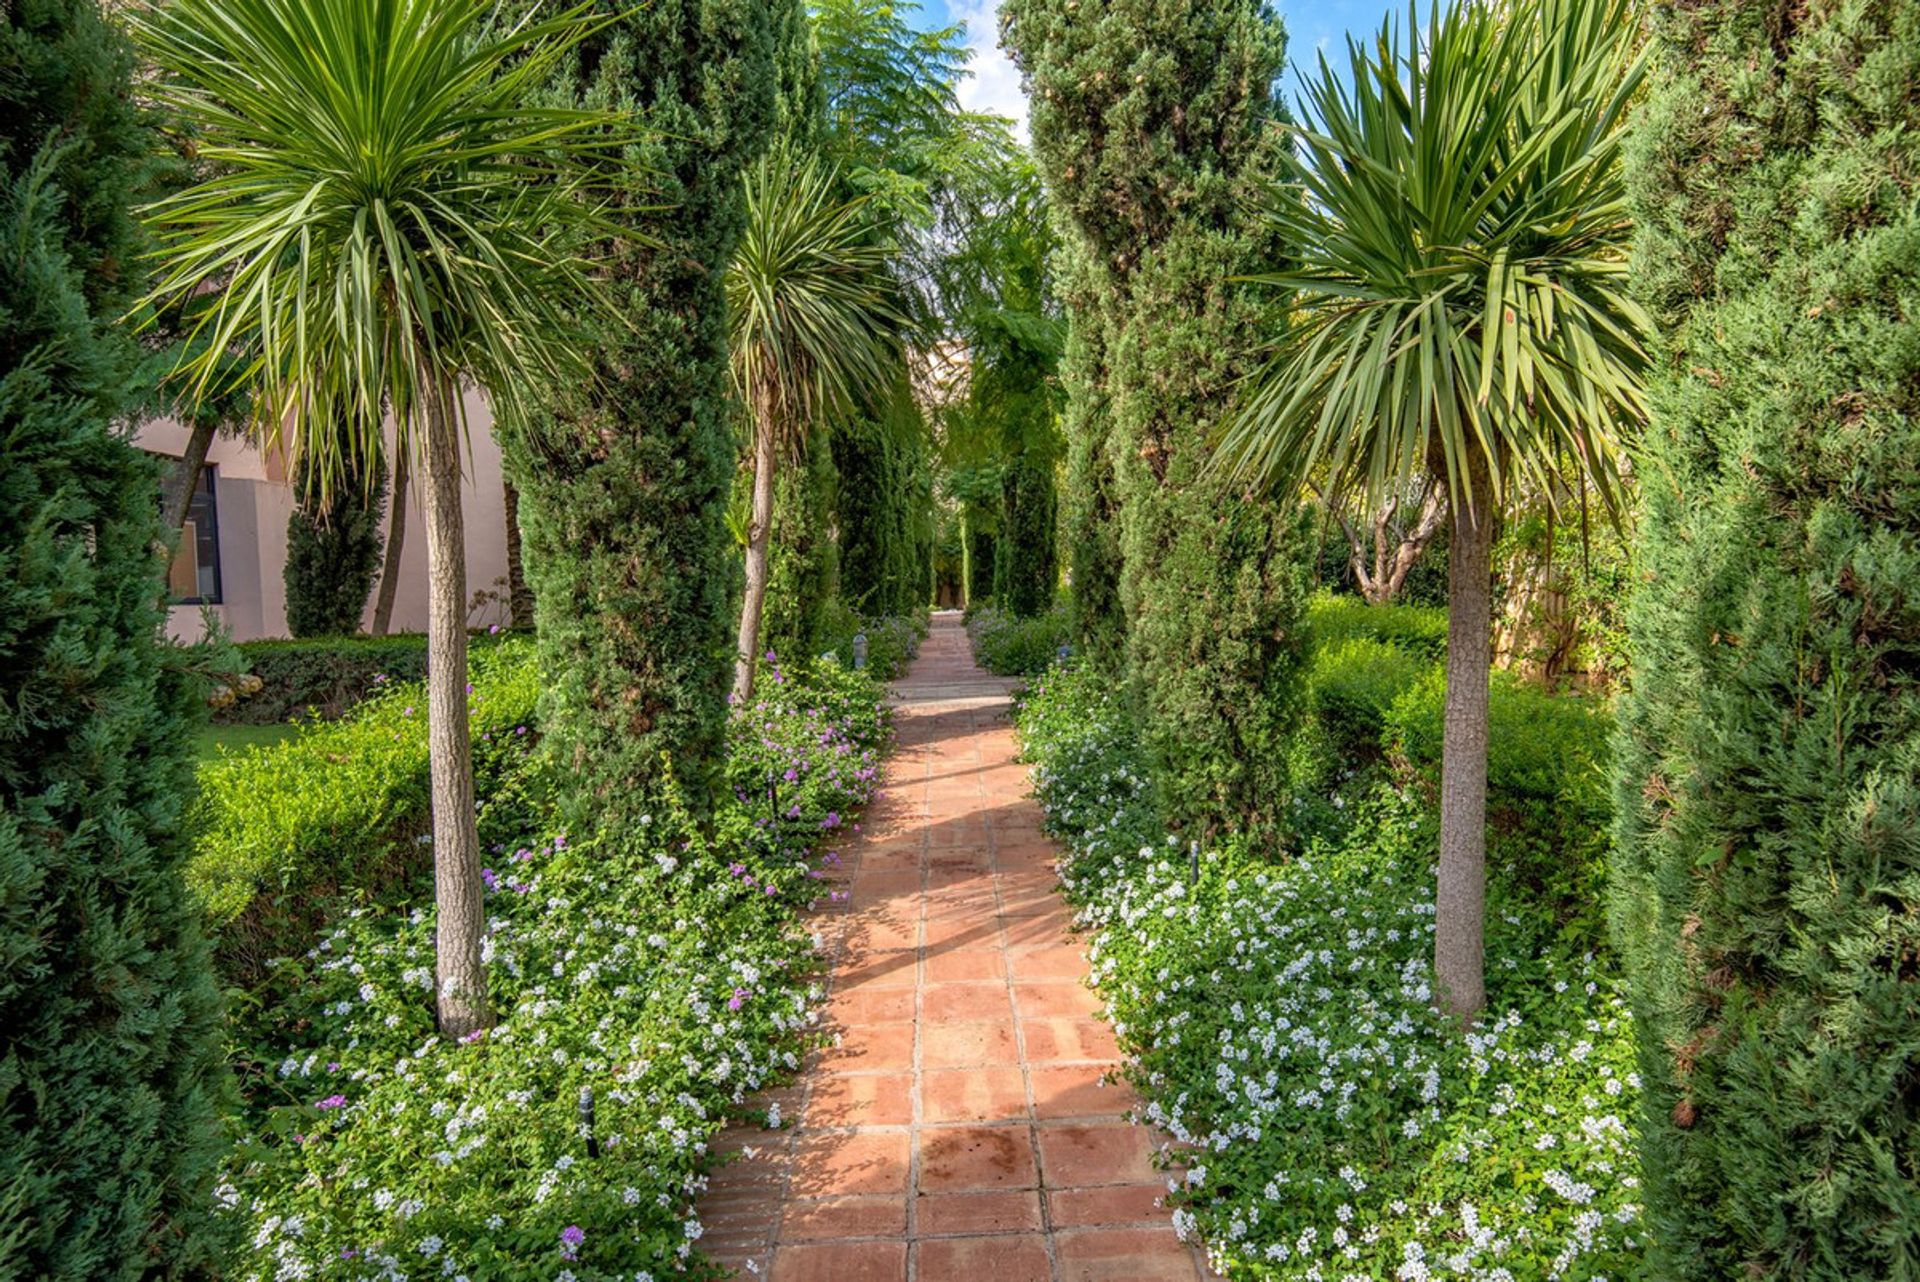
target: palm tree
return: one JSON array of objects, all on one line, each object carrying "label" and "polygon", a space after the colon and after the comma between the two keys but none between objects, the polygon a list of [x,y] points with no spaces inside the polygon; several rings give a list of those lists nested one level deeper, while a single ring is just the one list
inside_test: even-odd
[{"label": "palm tree", "polygon": [[844,198],[839,175],[817,159],[779,142],[749,169],[746,178],[747,225],[726,276],[733,379],[752,423],[753,485],[747,534],[746,591],[741,614],[733,698],[737,706],[751,700],[767,579],[775,474],[780,459],[801,449],[810,431],[832,411],[886,390],[897,359],[897,337],[905,324],[891,270],[895,248],[871,226],[864,197]]},{"label": "palm tree", "polygon": [[1619,491],[1622,430],[1641,419],[1644,315],[1624,290],[1628,224],[1619,160],[1624,121],[1642,73],[1630,0],[1514,0],[1505,6],[1450,0],[1403,53],[1396,24],[1384,25],[1373,53],[1350,41],[1351,89],[1323,61],[1307,95],[1287,186],[1278,193],[1273,214],[1295,259],[1262,280],[1295,292],[1292,322],[1224,430],[1218,462],[1244,478],[1291,488],[1317,476],[1327,493],[1353,486],[1375,504],[1430,477],[1444,482],[1450,505],[1449,624],[1435,951],[1436,1003],[1464,1021],[1484,1005],[1483,935],[1491,552],[1498,513],[1519,487],[1555,496],[1590,481],[1611,508]]},{"label": "palm tree", "polygon": [[229,375],[217,356],[234,351],[254,393],[255,427],[305,460],[325,496],[355,458],[377,457],[386,412],[396,421],[396,486],[412,454],[423,477],[430,578],[428,676],[437,934],[437,1014],[442,1034],[463,1038],[490,1023],[480,951],[484,916],[468,731],[466,593],[461,504],[463,387],[478,386],[501,418],[516,419],[535,380],[581,377],[586,369],[570,314],[596,298],[576,245],[606,233],[580,191],[581,151],[621,136],[601,114],[533,107],[557,60],[586,32],[579,8],[550,20],[499,27],[491,0],[175,0],[128,15],[163,80],[157,89],[194,135],[209,177],[149,211],[162,245],[161,300],[219,288],[219,303],[204,308],[181,375],[193,395],[216,395]]}]

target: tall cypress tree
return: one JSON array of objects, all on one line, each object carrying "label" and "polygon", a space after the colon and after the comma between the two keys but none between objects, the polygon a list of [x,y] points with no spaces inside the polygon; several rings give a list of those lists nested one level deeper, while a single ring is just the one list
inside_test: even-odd
[{"label": "tall cypress tree", "polygon": [[1914,1278],[1920,1264],[1920,433],[1920,2],[1777,6],[1706,0],[1661,9],[1656,82],[1630,158],[1640,232],[1635,277],[1665,329],[1643,456],[1642,582],[1630,611],[1634,686],[1622,703],[1612,924],[1632,977],[1645,1086],[1641,1130],[1658,1278]]},{"label": "tall cypress tree", "polygon": [[621,176],[617,197],[625,216],[656,243],[621,242],[611,264],[628,323],[601,337],[598,385],[558,405],[550,419],[509,434],[528,582],[533,588],[546,693],[544,731],[576,785],[577,820],[615,834],[634,828],[658,797],[665,757],[696,813],[709,803],[725,727],[738,555],[725,521],[737,443],[728,383],[723,273],[743,224],[741,173],[769,138],[775,120],[775,69],[767,0],[681,0],[627,8],[583,45],[561,96],[636,114],[650,133],[628,156],[639,173]]},{"label": "tall cypress tree", "polygon": [[304,466],[296,487],[301,499],[289,517],[284,574],[287,630],[294,638],[349,635],[357,633],[381,554],[380,522],[384,511],[387,476],[384,458],[377,456],[370,461],[350,457],[331,494],[324,501]]},{"label": "tall cypress tree", "polygon": [[129,213],[153,143],[128,94],[133,59],[91,0],[19,0],[0,15],[0,620],[0,1276],[63,1279],[171,1277],[211,1272],[222,1247],[211,1218],[222,1084],[218,998],[197,916],[182,884],[181,810],[191,792],[195,699],[188,680],[164,661],[159,472],[124,433],[136,349],[116,324],[139,284],[140,237]]},{"label": "tall cypress tree", "polygon": [[1284,59],[1284,28],[1263,0],[1168,6],[1137,0],[1008,0],[1006,38],[1029,83],[1033,143],[1052,202],[1068,223],[1071,259],[1061,274],[1076,333],[1067,353],[1069,455],[1076,494],[1073,549],[1076,590],[1085,578],[1096,654],[1114,649],[1111,584],[1125,618],[1125,660],[1164,793],[1178,815],[1203,827],[1277,824],[1286,811],[1285,744],[1296,716],[1305,555],[1299,515],[1290,505],[1247,498],[1208,469],[1209,440],[1258,341],[1263,306],[1233,282],[1273,256],[1258,212],[1260,187],[1278,155],[1276,80]]}]

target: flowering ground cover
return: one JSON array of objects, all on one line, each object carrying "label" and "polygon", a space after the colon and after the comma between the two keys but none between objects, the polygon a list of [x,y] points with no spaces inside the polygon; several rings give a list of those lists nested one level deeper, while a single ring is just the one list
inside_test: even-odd
[{"label": "flowering ground cover", "polygon": [[1019,713],[1023,746],[1052,831],[1068,845],[1061,876],[1089,938],[1094,979],[1107,1003],[1151,1119],[1191,1151],[1175,1200],[1178,1227],[1205,1240],[1214,1265],[1232,1277],[1291,1279],[1616,1278],[1631,1275],[1640,1252],[1640,1204],[1627,1120],[1636,1110],[1631,1031],[1610,959],[1584,926],[1517,892],[1496,894],[1488,932],[1488,1014],[1464,1033],[1430,1008],[1434,831],[1418,787],[1381,771],[1329,772],[1341,785],[1318,809],[1345,816],[1289,854],[1228,843],[1198,851],[1165,831],[1123,703],[1089,672],[1057,669],[1036,682]]},{"label": "flowering ground cover", "polygon": [[875,790],[889,728],[877,683],[825,661],[800,674],[767,667],[758,701],[731,725],[726,803],[710,828],[675,812],[653,815],[627,841],[575,842],[552,826],[539,754],[526,748],[481,801],[489,893],[485,955],[498,1024],[461,1046],[437,1036],[430,1001],[433,970],[431,886],[420,885],[411,906],[358,908],[333,924],[305,955],[278,961],[259,1005],[235,1014],[246,1132],[220,1192],[223,1206],[245,1226],[245,1276],[262,1279],[643,1279],[701,1273],[693,1199],[705,1181],[708,1137],[756,1090],[797,1067],[813,1026],[812,950],[797,911],[820,894],[820,839],[849,822]]}]

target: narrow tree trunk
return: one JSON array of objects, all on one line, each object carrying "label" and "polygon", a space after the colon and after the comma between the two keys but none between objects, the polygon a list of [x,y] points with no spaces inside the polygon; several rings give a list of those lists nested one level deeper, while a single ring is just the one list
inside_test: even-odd
[{"label": "narrow tree trunk", "polygon": [[195,419],[184,454],[169,470],[163,484],[163,513],[168,528],[177,531],[183,528],[218,422],[211,417],[204,415]]},{"label": "narrow tree trunk", "polygon": [[1468,475],[1462,488],[1466,503],[1455,501],[1449,560],[1449,620],[1440,811],[1440,843],[1435,925],[1435,973],[1437,1006],[1465,1022],[1478,1013],[1485,1003],[1484,958],[1485,847],[1491,612],[1490,574],[1495,521],[1491,481],[1483,458],[1469,448]]},{"label": "narrow tree trunk", "polygon": [[533,598],[524,574],[520,531],[518,524],[518,492],[510,480],[503,479],[503,498],[506,544],[509,623],[513,629],[527,629],[533,626]]},{"label": "narrow tree trunk", "polygon": [[746,586],[738,635],[738,652],[732,701],[742,707],[751,700],[758,652],[761,619],[768,580],[768,559],[773,503],[775,459],[772,427],[763,408],[757,416],[752,499],[746,558]]},{"label": "narrow tree trunk", "polygon": [[389,527],[385,547],[381,577],[371,629],[372,635],[383,636],[388,633],[398,585],[406,524],[406,508],[409,483],[409,453],[401,447],[396,433],[391,502],[389,506]]},{"label": "narrow tree trunk", "polygon": [[436,932],[437,1018],[442,1035],[460,1039],[491,1023],[480,952],[485,916],[469,730],[466,579],[459,443],[451,409],[454,388],[439,386],[430,393],[423,441],[429,593],[427,688],[437,928]]}]

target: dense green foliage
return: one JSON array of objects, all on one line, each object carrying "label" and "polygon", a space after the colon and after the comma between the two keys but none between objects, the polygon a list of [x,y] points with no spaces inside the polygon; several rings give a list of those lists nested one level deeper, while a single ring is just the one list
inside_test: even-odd
[{"label": "dense green foliage", "polygon": [[[185,875],[219,937],[223,962],[250,965],[297,948],[311,936],[316,915],[331,911],[321,901],[377,892],[424,861],[430,791],[425,692],[418,683],[402,683],[377,673],[370,681],[375,694],[340,722],[310,724],[291,740],[263,750],[225,754],[202,768],[194,819],[197,849]],[[470,705],[477,791],[484,797],[494,792],[525,740],[542,687],[523,640],[479,650],[473,657]]]},{"label": "dense green foliage", "polygon": [[767,0],[688,0],[684,3],[624,7],[583,46],[557,88],[559,98],[635,114],[649,132],[622,157],[642,173],[622,168],[612,216],[646,233],[654,243],[622,242],[611,270],[618,319],[593,344],[598,374],[589,391],[557,399],[551,415],[533,424],[505,424],[547,684],[542,717],[549,745],[575,779],[574,832],[632,833],[671,783],[697,814],[711,802],[723,738],[738,556],[725,522],[737,444],[727,382],[726,319],[721,277],[742,229],[741,174],[774,129],[775,69]]},{"label": "dense green foliage", "polygon": [[825,429],[814,434],[776,479],[768,590],[760,649],[797,659],[810,658],[821,651],[829,612],[840,591],[840,550],[833,537],[833,514],[838,480]]},{"label": "dense green foliage", "polygon": [[[1433,1008],[1431,950],[1436,817],[1418,782],[1343,757],[1316,800],[1339,818],[1285,862],[1238,841],[1195,849],[1167,833],[1133,714],[1094,668],[1066,667],[1041,678],[1018,718],[1049,828],[1069,847],[1061,876],[1092,937],[1091,964],[1152,1121],[1195,1150],[1176,1197],[1175,1224],[1202,1235],[1216,1267],[1236,1278],[1622,1277],[1637,1261],[1640,1217],[1628,1122],[1635,1096],[1631,1028],[1593,919],[1568,921],[1557,902],[1495,862],[1490,1014],[1466,1035]],[[1527,747],[1580,765],[1590,793],[1603,795],[1591,754],[1605,740],[1576,715],[1535,728]]]},{"label": "dense green foliage", "polygon": [[[494,1027],[464,1045],[436,1036],[423,988],[432,985],[434,916],[423,880],[398,885],[381,906],[341,916],[304,952],[280,962],[234,1029],[246,1090],[246,1141],[232,1161],[229,1204],[251,1244],[238,1276],[358,1279],[378,1273],[518,1280],[701,1275],[695,1199],[714,1160],[708,1142],[755,1090],[793,1073],[815,1036],[811,945],[797,912],[824,892],[819,842],[851,820],[874,789],[888,724],[879,686],[834,664],[764,669],[759,701],[734,716],[722,765],[725,793],[709,824],[695,825],[671,797],[617,842],[576,841],[552,824],[550,758],[522,753],[482,792]],[[513,686],[537,686],[542,674],[519,647],[500,658],[520,665]],[[582,1130],[582,1091],[592,1092],[592,1130]]]},{"label": "dense green foliage", "polygon": [[[1297,716],[1306,536],[1290,502],[1249,499],[1208,466],[1211,440],[1261,332],[1267,306],[1234,283],[1280,250],[1254,210],[1283,150],[1273,87],[1283,59],[1286,36],[1270,8],[1256,0],[1171,9],[1128,0],[1097,4],[1097,19],[1076,0],[1013,0],[1005,7],[1007,41],[1028,80],[1034,147],[1051,199],[1069,227],[1063,285],[1076,338],[1067,366],[1067,430],[1101,436],[1071,443],[1069,487],[1076,491],[1074,553],[1103,549],[1085,571],[1074,565],[1075,599],[1083,610],[1123,609],[1126,664],[1156,776],[1176,820],[1208,831],[1238,825],[1280,826],[1289,794],[1286,743]],[[1104,658],[1113,625],[1095,614],[1089,625],[1095,658]],[[1107,596],[1105,552],[1118,548],[1118,598]],[[1085,528],[1088,517],[1111,518],[1113,532]]]},{"label": "dense green foliage", "polygon": [[840,595],[856,609],[875,614],[908,614],[926,607],[932,592],[932,483],[925,421],[903,376],[877,415],[855,414],[835,427],[831,450],[837,475],[835,519],[839,541]]},{"label": "dense green foliage", "polygon": [[246,642],[237,647],[249,671],[260,679],[261,689],[216,711],[216,724],[271,725],[305,714],[328,720],[338,719],[358,703],[382,691],[391,681],[419,681],[426,668],[426,638],[420,634],[394,634],[381,637],[364,636]]},{"label": "dense green foliage", "polygon": [[1070,642],[1072,621],[1071,608],[1061,604],[1043,614],[1019,615],[989,603],[968,613],[966,627],[976,662],[995,674],[1011,676],[1039,676],[1060,659],[1060,647]]},{"label": "dense green foliage", "polygon": [[156,467],[123,436],[138,351],[118,327],[144,246],[131,220],[154,143],[129,91],[134,59],[91,0],[27,0],[0,11],[0,589],[0,1276],[68,1280],[203,1276],[217,1269],[224,1244],[208,1219],[221,1144],[218,998],[195,913],[181,882],[181,813],[190,792],[196,685],[159,639],[164,623]]},{"label": "dense green foliage", "polygon": [[284,572],[287,630],[295,638],[350,635],[357,633],[384,545],[380,535],[387,479],[384,460],[377,456],[370,461],[351,457],[331,494],[323,498],[311,484],[289,518]]},{"label": "dense green foliage", "polygon": [[1920,1113],[1915,1107],[1920,1038],[1920,488],[1920,4],[1883,1],[1773,10],[1720,1],[1661,10],[1658,74],[1630,159],[1640,232],[1636,280],[1665,329],[1644,455],[1639,587],[1630,614],[1633,673],[1618,746],[1615,938],[1630,963],[1647,1094],[1641,1126],[1658,1277],[1827,1279],[1920,1277]]}]

